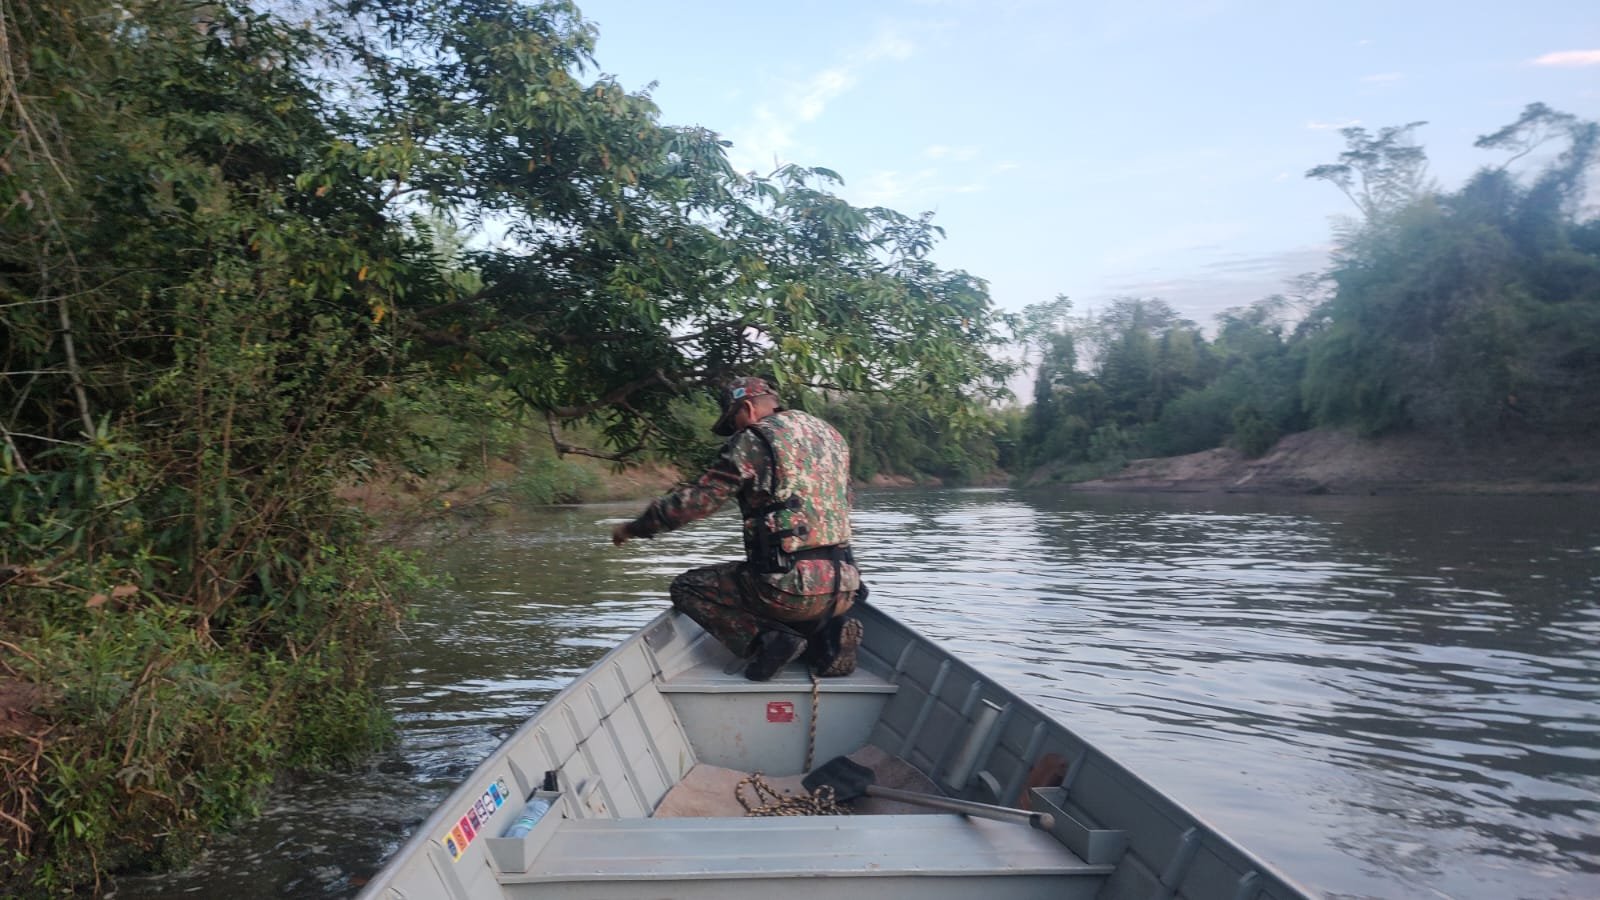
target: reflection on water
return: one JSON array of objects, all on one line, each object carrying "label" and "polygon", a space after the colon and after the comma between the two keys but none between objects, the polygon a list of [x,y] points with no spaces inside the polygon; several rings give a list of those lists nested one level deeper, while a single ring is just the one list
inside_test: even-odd
[{"label": "reflection on water", "polygon": [[[880,605],[1006,683],[1295,878],[1339,897],[1600,897],[1600,515],[1584,500],[1489,498],[1245,498],[1042,496],[1002,491],[865,493],[856,512],[857,552]],[[343,897],[352,894],[440,798],[517,725],[603,652],[660,610],[666,581],[682,568],[734,557],[740,550],[730,519],[613,550],[607,540],[610,523],[633,507],[560,510],[438,549],[439,562],[456,580],[425,599],[396,654],[391,700],[401,742],[365,770],[286,787],[265,810],[188,872],[120,884],[117,896]]]}]

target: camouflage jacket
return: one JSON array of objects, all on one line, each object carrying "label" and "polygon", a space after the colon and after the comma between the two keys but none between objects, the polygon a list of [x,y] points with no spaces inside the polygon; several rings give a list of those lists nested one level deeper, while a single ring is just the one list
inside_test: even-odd
[{"label": "camouflage jacket", "polygon": [[[629,532],[642,538],[674,529],[717,512],[731,498],[737,498],[742,515],[747,559],[760,570],[758,529],[773,535],[789,533],[779,539],[783,553],[850,542],[849,449],[843,438],[828,423],[805,412],[784,409],[731,436],[716,462],[693,484],[655,500],[629,527]],[[771,587],[788,593],[812,595],[835,591],[835,563],[828,559],[800,559],[787,572],[767,572],[757,576]],[[859,574],[852,565],[842,564],[838,572],[838,591],[852,591],[859,586]]]}]

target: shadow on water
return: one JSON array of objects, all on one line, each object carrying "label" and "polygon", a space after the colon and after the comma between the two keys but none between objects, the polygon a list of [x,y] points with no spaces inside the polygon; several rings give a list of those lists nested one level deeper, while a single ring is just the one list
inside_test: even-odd
[{"label": "shadow on water", "polygon": [[[1589,897],[1600,895],[1600,514],[1581,501],[1515,498],[1284,498],[1031,494],[978,490],[865,493],[858,504],[856,545],[877,603],[1012,687],[1297,879],[1339,897]],[[555,511],[438,547],[432,554],[454,583],[423,598],[397,654],[389,700],[400,728],[400,743],[359,772],[321,777],[279,790],[261,819],[245,824],[187,873],[123,881],[117,896],[349,897],[447,792],[513,728],[615,643],[661,609],[666,582],[678,571],[738,555],[734,521],[726,518],[616,551],[606,540],[610,523],[635,510],[620,506]]]}]

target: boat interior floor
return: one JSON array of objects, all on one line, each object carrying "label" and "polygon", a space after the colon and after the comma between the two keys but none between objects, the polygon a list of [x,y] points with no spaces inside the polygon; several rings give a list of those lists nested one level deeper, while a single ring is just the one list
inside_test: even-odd
[{"label": "boat interior floor", "polygon": [[[747,809],[739,798],[741,794],[754,808],[764,805],[772,799],[759,797],[750,781],[755,774],[699,762],[666,795],[652,814],[657,818],[702,817],[736,817],[746,815]],[[848,755],[851,759],[874,770],[874,784],[913,792],[942,795],[934,783],[908,763],[873,745],[868,745]],[[931,808],[878,797],[862,797],[849,804],[850,813],[857,815],[890,815],[929,814],[939,812]],[[801,774],[783,776],[761,776],[762,782],[783,796],[805,797]]]}]

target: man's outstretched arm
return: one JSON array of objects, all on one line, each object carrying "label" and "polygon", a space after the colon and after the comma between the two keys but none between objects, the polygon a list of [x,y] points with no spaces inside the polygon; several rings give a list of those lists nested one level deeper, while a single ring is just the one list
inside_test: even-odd
[{"label": "man's outstretched arm", "polygon": [[619,546],[631,538],[652,536],[660,532],[673,530],[691,522],[712,515],[736,495],[741,485],[748,480],[753,480],[764,451],[757,440],[747,432],[742,432],[726,445],[716,461],[695,483],[656,499],[634,520],[616,526],[612,533],[612,542]]}]

